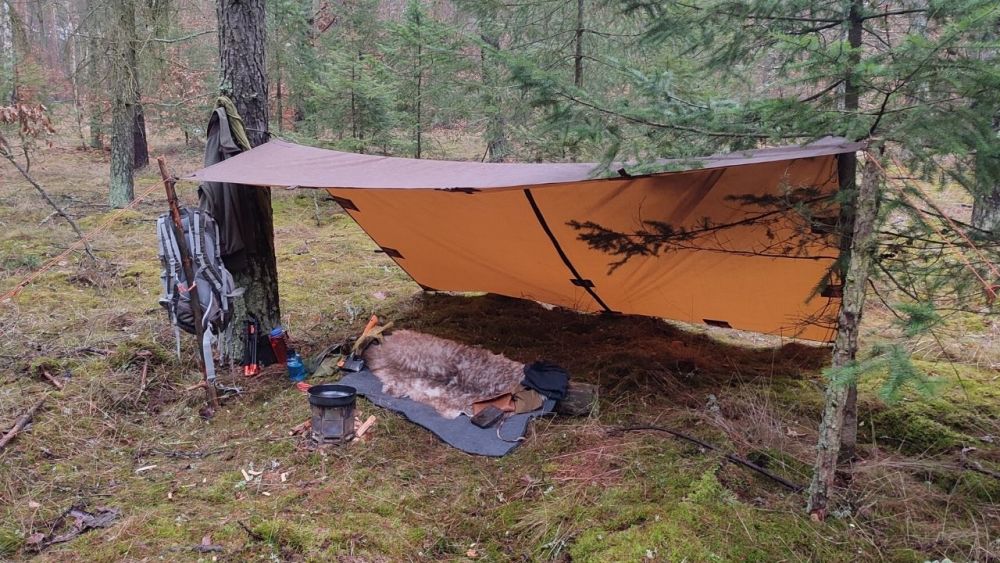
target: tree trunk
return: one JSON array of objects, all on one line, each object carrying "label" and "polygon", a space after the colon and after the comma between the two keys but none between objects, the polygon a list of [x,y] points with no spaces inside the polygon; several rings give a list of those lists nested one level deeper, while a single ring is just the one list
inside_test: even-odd
[{"label": "tree trunk", "polygon": [[[851,260],[856,216],[857,194],[857,156],[855,152],[838,156],[838,176],[841,201],[839,224],[840,240],[840,258],[838,264],[839,279],[842,284],[847,277]],[[843,429],[841,433],[839,459],[843,461],[855,458],[857,441],[857,385],[853,381],[847,384],[847,393],[845,397]],[[852,101],[856,110],[857,100],[855,96]]]},{"label": "tree trunk", "polygon": [[[355,88],[357,79],[357,66],[356,62],[352,61],[351,74],[350,102],[351,112],[351,117],[352,139],[356,141],[360,138],[359,133]],[[357,61],[361,61],[361,53],[359,52],[357,59]]]},{"label": "tree trunk", "polygon": [[[102,109],[97,94],[100,81],[100,62],[104,57],[98,55],[99,41],[93,38],[88,41],[87,58],[88,71],[87,76],[87,105],[89,129],[89,146],[94,149],[103,149],[104,145],[103,136]],[[88,2],[88,6],[93,5]]]},{"label": "tree trunk", "polygon": [[1000,236],[1000,185],[996,185],[990,190],[986,188],[983,194],[976,194],[973,205],[972,218],[972,225],[995,236]]},{"label": "tree trunk", "polygon": [[67,39],[67,50],[70,56],[70,65],[71,71],[69,74],[71,83],[74,113],[78,133],[81,143],[81,148],[87,149],[87,140],[83,128],[83,102],[80,89],[79,78],[80,63],[79,58],[79,45],[80,39],[77,37],[71,37]]},{"label": "tree trunk", "polygon": [[[971,224],[976,227],[991,234],[995,237],[1000,237],[1000,161],[1000,150],[996,149],[992,152],[980,149],[975,158],[977,188],[974,192],[974,199],[972,213]],[[1000,131],[1000,112],[993,117],[992,128],[995,137]]]},{"label": "tree trunk", "polygon": [[283,130],[283,118],[284,106],[283,101],[282,78],[283,74],[282,70],[281,51],[282,50],[277,49],[275,56],[276,89],[276,112],[277,129],[280,136]]},{"label": "tree trunk", "polygon": [[8,19],[10,25],[11,41],[10,55],[11,59],[11,85],[9,103],[15,105],[21,101],[20,88],[20,71],[27,58],[28,48],[27,33],[21,16],[15,3],[6,2]]},{"label": "tree trunk", "polygon": [[[841,198],[842,204],[840,217],[841,229],[840,257],[841,279],[845,279],[850,266],[853,242],[855,215],[858,195],[856,187],[857,159],[856,153],[840,156],[838,174],[840,188],[845,195]],[[860,62],[863,32],[863,21],[862,16],[863,0],[853,0],[848,16],[848,44],[854,49],[848,58],[850,65],[845,81],[843,109],[847,112],[857,112],[860,106],[860,87],[854,74],[855,68]],[[844,407],[844,417],[840,446],[839,459],[844,460],[853,459],[856,453],[857,437],[857,393],[856,382],[848,383]],[[855,358],[852,352],[851,361]]]},{"label": "tree trunk", "polygon": [[111,53],[113,100],[112,105],[112,128],[109,203],[112,207],[119,208],[127,205],[134,199],[133,173],[135,142],[133,133],[136,107],[138,100],[138,86],[135,55],[136,34],[134,0],[112,0],[112,32]]},{"label": "tree trunk", "polygon": [[[268,85],[265,62],[265,0],[217,0],[218,30],[222,91],[231,97],[244,122],[251,145],[256,146],[266,142],[268,137]],[[274,247],[273,220],[270,189],[244,186],[241,199],[244,203],[244,219],[250,222],[248,231],[251,237],[246,239],[246,267],[232,272],[237,286],[245,288],[244,297],[236,301],[232,327],[239,329],[250,312],[259,320],[262,330],[267,331],[281,323],[278,290],[278,277]],[[239,357],[243,345],[234,338],[229,353],[234,357]]]},{"label": "tree trunk", "polygon": [[133,130],[133,140],[134,148],[133,169],[137,170],[149,165],[149,155],[145,121],[143,108],[137,95],[134,115]]},{"label": "tree trunk", "polygon": [[419,12],[417,11],[415,21],[417,28],[416,63],[416,92],[415,139],[416,143],[415,154],[415,158],[420,159],[422,156],[422,99],[423,74],[423,53],[420,34],[420,29],[421,21]]},{"label": "tree trunk", "polygon": [[577,12],[575,36],[574,73],[574,85],[578,88],[582,88],[583,84],[583,49],[582,42],[584,31],[584,0],[577,0]]},{"label": "tree trunk", "polygon": [[[485,133],[487,146],[486,151],[486,161],[491,162],[506,162],[512,152],[507,130],[507,118],[501,108],[502,100],[500,93],[499,65],[492,61],[488,50],[484,49],[481,52],[481,73],[484,91],[484,103],[488,112],[488,119]],[[499,35],[495,30],[488,31],[482,30],[481,35],[482,40],[496,51],[500,49]]]},{"label": "tree trunk", "polygon": [[[842,304],[838,319],[838,331],[833,350],[832,368],[842,368],[852,363],[856,356],[858,345],[858,334],[866,293],[868,277],[873,263],[877,240],[875,232],[879,198],[879,180],[877,163],[871,159],[864,164],[860,189],[857,193],[850,261],[844,281]],[[817,447],[817,455],[812,482],[809,489],[808,511],[816,519],[821,520],[825,518],[837,466],[842,436],[844,429],[852,386],[830,382],[826,388],[824,409]]]}]

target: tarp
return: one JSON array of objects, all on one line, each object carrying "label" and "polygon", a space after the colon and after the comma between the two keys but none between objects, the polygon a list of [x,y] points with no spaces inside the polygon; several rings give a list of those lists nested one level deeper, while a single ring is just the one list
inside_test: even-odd
[{"label": "tarp", "polygon": [[613,178],[593,178],[597,165],[576,163],[510,164],[422,160],[343,153],[275,140],[190,175],[187,179],[256,185],[325,188],[391,258],[426,290],[485,291],[587,311],[638,314],[822,341],[831,340],[839,302],[836,291],[821,292],[837,253],[837,240],[816,225],[829,224],[837,215],[832,196],[838,187],[836,155],[856,151],[862,145],[828,137],[810,145],[763,149],[683,161],[693,169],[630,177],[627,165]]}]

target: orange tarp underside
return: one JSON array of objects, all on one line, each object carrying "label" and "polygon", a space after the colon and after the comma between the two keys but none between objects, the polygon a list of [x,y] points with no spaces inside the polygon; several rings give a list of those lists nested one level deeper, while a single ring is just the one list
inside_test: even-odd
[{"label": "orange tarp underside", "polygon": [[[735,201],[732,196],[778,194],[802,187],[814,187],[831,194],[837,189],[836,156],[824,156],[631,178],[582,181],[525,188],[465,192],[428,189],[329,189],[367,233],[418,283],[432,290],[489,292],[593,312],[604,310],[661,317],[692,323],[726,323],[733,328],[820,341],[830,341],[840,301],[815,294],[837,255],[834,248],[811,241],[791,252],[780,247],[795,246],[797,222],[791,218],[759,224],[738,225],[739,221],[761,215],[763,208]],[[570,225],[590,223],[637,240],[653,221],[668,224],[674,229],[703,230],[709,225],[731,225],[654,254],[633,256],[614,269],[610,268],[623,257],[595,248],[580,236],[591,231]]]}]

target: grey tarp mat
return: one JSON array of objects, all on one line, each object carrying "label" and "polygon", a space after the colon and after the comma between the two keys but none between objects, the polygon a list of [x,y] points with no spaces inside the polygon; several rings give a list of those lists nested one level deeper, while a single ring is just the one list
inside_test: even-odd
[{"label": "grey tarp mat", "polygon": [[547,399],[539,410],[510,416],[504,420],[500,432],[504,439],[500,439],[497,434],[497,425],[484,429],[475,427],[466,416],[462,415],[455,419],[450,419],[443,417],[429,405],[409,399],[393,397],[384,393],[381,382],[368,370],[360,372],[347,374],[338,383],[352,387],[374,404],[401,414],[412,422],[429,430],[446,443],[467,453],[486,456],[499,457],[508,453],[521,442],[517,439],[524,436],[529,422],[532,418],[550,413],[554,409],[555,401]]}]

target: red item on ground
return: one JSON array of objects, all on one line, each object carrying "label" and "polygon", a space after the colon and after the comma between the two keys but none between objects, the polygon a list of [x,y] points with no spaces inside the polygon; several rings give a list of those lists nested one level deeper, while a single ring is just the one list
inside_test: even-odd
[{"label": "red item on ground", "polygon": [[280,326],[272,330],[269,335],[269,341],[277,363],[285,364],[287,362],[288,352],[288,333]]}]

